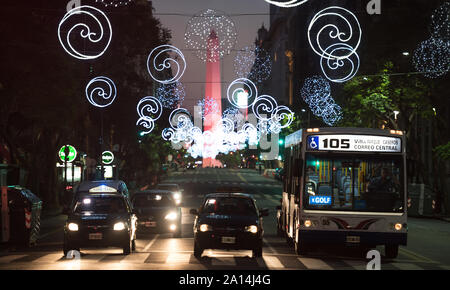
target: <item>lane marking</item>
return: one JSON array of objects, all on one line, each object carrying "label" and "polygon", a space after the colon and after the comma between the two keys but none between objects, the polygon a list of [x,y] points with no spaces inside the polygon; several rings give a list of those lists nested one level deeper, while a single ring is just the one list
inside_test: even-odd
[{"label": "lane marking", "polygon": [[264,256],[261,258],[257,258],[257,262],[260,267],[266,267],[269,269],[281,269],[286,267],[280,262],[280,261],[277,257],[271,256]]},{"label": "lane marking", "polygon": [[155,242],[158,238],[159,238],[160,234],[157,234],[146,246],[143,250],[144,252],[148,251],[148,250]]},{"label": "lane marking", "polygon": [[426,257],[420,255],[416,253],[411,251],[404,248],[399,248],[399,251],[403,254],[412,258],[417,261],[423,262],[424,261],[430,263],[435,263],[439,264],[439,262],[433,260]]},{"label": "lane marking", "polygon": [[405,263],[391,263],[391,265],[400,269],[401,270],[424,270],[423,268],[415,264]]}]

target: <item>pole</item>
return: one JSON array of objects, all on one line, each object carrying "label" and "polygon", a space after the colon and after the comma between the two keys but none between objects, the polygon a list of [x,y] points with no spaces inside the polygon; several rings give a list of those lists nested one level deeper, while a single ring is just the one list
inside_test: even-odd
[{"label": "pole", "polygon": [[101,110],[101,129],[100,146],[101,147],[100,154],[101,172],[101,179],[104,180],[104,168],[103,164],[102,155],[104,150],[103,149],[103,116],[103,110]]},{"label": "pole", "polygon": [[1,210],[2,218],[2,242],[9,242],[10,230],[9,214],[8,203],[7,182],[7,167],[5,166],[0,165],[0,178],[1,194],[2,206]]}]

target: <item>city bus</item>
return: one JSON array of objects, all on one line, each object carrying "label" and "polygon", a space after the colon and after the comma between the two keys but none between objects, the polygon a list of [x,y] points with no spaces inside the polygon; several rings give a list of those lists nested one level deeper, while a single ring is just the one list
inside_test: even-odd
[{"label": "city bus", "polygon": [[293,245],[297,254],[302,255],[308,253],[311,249],[326,245],[336,245],[355,246],[364,249],[374,248],[383,244],[386,258],[397,258],[399,245],[407,245],[407,205],[406,160],[405,139],[402,131],[359,128],[312,128],[297,131],[285,138],[285,174],[281,204],[278,208],[277,221],[279,234],[285,236],[289,244]]}]

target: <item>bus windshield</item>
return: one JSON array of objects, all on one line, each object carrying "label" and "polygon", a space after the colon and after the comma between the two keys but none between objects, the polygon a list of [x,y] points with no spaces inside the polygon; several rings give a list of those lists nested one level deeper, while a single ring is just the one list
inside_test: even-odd
[{"label": "bus windshield", "polygon": [[303,203],[305,209],[316,210],[329,210],[400,213],[404,211],[403,176],[403,165],[401,156],[360,156],[307,154],[306,159],[304,198]]}]

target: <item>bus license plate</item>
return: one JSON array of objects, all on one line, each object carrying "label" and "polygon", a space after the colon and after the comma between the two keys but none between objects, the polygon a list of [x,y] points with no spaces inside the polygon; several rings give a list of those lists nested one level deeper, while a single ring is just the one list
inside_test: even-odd
[{"label": "bus license plate", "polygon": [[347,236],[346,241],[348,243],[360,243],[360,237],[358,236]]},{"label": "bus license plate", "polygon": [[222,237],[222,243],[227,244],[235,244],[236,238],[234,237]]},{"label": "bus license plate", "polygon": [[89,240],[101,240],[103,238],[102,233],[90,233],[89,236]]}]

